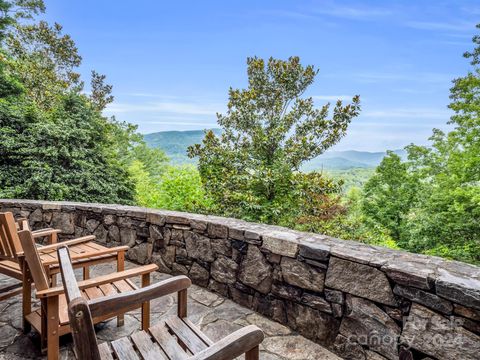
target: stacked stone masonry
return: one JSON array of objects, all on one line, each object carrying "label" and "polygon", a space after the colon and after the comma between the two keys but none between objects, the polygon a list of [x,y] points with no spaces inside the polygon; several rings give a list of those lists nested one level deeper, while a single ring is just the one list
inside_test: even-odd
[{"label": "stacked stone masonry", "polygon": [[130,247],[127,258],[140,264],[156,263],[162,272],[187,275],[197,284],[232,299],[238,303],[288,326],[299,333],[327,347],[345,359],[377,360],[386,359],[478,359],[480,352],[480,268],[468,264],[337,239],[322,235],[299,232],[284,228],[218,217],[125,206],[62,202],[48,202],[21,200],[0,200],[0,211],[12,211],[17,217],[26,217],[33,228],[50,227],[61,228],[63,239],[93,234],[98,241],[109,246],[126,245]]}]

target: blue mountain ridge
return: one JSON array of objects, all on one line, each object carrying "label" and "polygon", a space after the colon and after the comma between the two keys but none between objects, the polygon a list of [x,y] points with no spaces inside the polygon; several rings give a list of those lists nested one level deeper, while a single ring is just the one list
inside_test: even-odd
[{"label": "blue mountain ridge", "polygon": [[[386,152],[371,152],[351,150],[345,151],[329,151],[304,164],[302,168],[303,171],[309,171],[325,169],[326,170],[346,170],[356,168],[373,168],[377,166],[386,154]],[[186,151],[189,146],[197,143],[201,143],[205,133],[203,130],[192,130],[190,131],[165,131],[152,133],[144,135],[144,139],[148,146],[161,148],[167,155],[173,164],[192,164],[196,163],[195,159],[188,158]],[[393,151],[402,157],[406,156],[405,150],[395,150]],[[221,134],[221,129],[212,129],[216,135]]]}]

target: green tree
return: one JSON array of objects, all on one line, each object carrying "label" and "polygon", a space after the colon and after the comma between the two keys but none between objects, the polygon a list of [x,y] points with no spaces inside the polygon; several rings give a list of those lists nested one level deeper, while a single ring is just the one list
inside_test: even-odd
[{"label": "green tree", "polygon": [[414,250],[456,258],[474,262],[480,262],[480,186],[480,36],[476,35],[473,39],[475,46],[474,50],[463,55],[470,60],[472,67],[465,77],[455,78],[450,97],[452,101],[448,107],[454,111],[449,123],[455,128],[446,134],[436,128],[431,138],[432,148],[413,146],[409,148],[410,157],[414,160],[413,165],[423,180],[429,187],[419,208],[412,212],[410,222],[410,245]]},{"label": "green tree", "polygon": [[157,177],[152,177],[146,169],[146,166],[141,162],[135,159],[130,166],[130,171],[136,183],[136,194],[135,198],[137,203],[142,206],[172,210],[192,212],[208,212],[212,206],[211,200],[206,193],[202,185],[200,176],[197,169],[193,165],[177,166],[163,166],[163,170],[161,175]]},{"label": "green tree", "polygon": [[158,180],[160,176],[164,173],[168,164],[169,160],[164,151],[158,148],[151,148],[146,145],[142,140],[131,149],[128,155],[129,161],[138,161],[143,164],[144,169],[153,180]]},{"label": "green tree", "polygon": [[70,200],[123,203],[132,203],[134,198],[134,181],[128,170],[133,161],[139,161],[149,170],[149,176],[158,176],[166,160],[163,152],[147,149],[135,125],[104,117],[101,112],[113,99],[111,86],[105,82],[105,76],[92,71],[90,96],[82,95],[83,83],[78,72],[81,59],[73,39],[63,32],[60,24],[49,25],[45,20],[36,23],[34,17],[45,10],[42,0],[20,0],[0,1],[0,25],[2,49],[0,55],[0,151],[2,155],[0,162],[0,196],[58,200]]},{"label": "green tree", "polygon": [[202,145],[198,144],[189,148],[189,157],[199,157],[199,171],[207,191],[219,207],[218,211],[229,215],[267,222],[274,222],[292,211],[292,204],[298,202],[294,195],[295,174],[303,163],[319,155],[336,143],[344,136],[350,121],[358,115],[360,108],[358,96],[354,97],[351,103],[344,106],[340,100],[331,110],[329,103],[317,109],[311,97],[302,97],[307,88],[312,84],[317,73],[313,66],[302,66],[298,57],[292,57],[285,61],[271,58],[266,62],[261,58],[247,58],[248,87],[244,89],[229,89],[228,111],[225,115],[217,114],[218,122],[222,129],[222,134],[218,137],[211,131],[207,132]]},{"label": "green tree", "polygon": [[463,55],[471,60],[472,69],[463,77],[455,79],[451,92],[451,102],[449,106],[454,112],[449,123],[454,129],[447,133],[434,128],[430,147],[411,145],[407,147],[408,161],[402,163],[399,158],[391,155],[384,159],[373,177],[367,183],[364,190],[363,213],[370,219],[388,229],[401,247],[413,251],[442,256],[480,264],[480,184],[480,35],[473,37],[475,49]]},{"label": "green tree", "polygon": [[392,152],[387,152],[387,154],[372,176],[365,184],[363,190],[364,197],[362,205],[363,212],[369,217],[389,231],[391,236],[397,241],[401,242],[403,229],[410,209],[415,205],[418,189],[416,178],[409,173],[408,164],[402,161],[398,155]]},{"label": "green tree", "polygon": [[7,38],[8,67],[11,72],[15,73],[25,86],[27,93],[41,108],[48,109],[56,100],[58,96],[72,90],[80,90],[83,86],[77,69],[81,62],[81,57],[75,44],[70,36],[62,33],[62,25],[55,23],[52,27],[45,21],[33,24],[15,24],[14,29]]},{"label": "green tree", "polygon": [[90,201],[113,203],[131,203],[133,199],[133,185],[125,168],[112,156],[109,149],[113,144],[108,133],[110,126],[97,110],[91,107],[86,97],[76,94],[65,95],[57,102],[57,106],[47,113],[39,109],[24,93],[20,81],[10,78],[3,70],[0,78],[2,93],[0,100],[0,169],[0,197],[30,198],[35,199]]},{"label": "green tree", "polygon": [[0,44],[5,39],[11,27],[16,24],[18,20],[32,19],[34,16],[44,12],[45,8],[44,1],[42,0],[14,0],[10,1],[4,0],[0,0]]},{"label": "green tree", "polygon": [[114,98],[112,94],[112,85],[106,84],[105,81],[107,76],[100,74],[93,70],[91,74],[91,93],[90,97],[91,103],[95,106],[97,110],[102,111],[106,108],[106,106],[114,101]]}]

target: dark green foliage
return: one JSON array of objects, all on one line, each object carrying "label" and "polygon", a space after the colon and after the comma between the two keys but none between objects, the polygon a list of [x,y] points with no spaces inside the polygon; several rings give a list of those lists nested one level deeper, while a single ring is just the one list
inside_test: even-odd
[{"label": "dark green foliage", "polygon": [[109,138],[108,130],[110,126],[97,110],[92,108],[85,97],[75,94],[69,94],[61,97],[54,108],[48,114],[36,109],[35,105],[27,99],[26,95],[13,93],[0,99],[0,171],[0,197],[27,198],[39,199],[131,203],[133,199],[133,184],[129,179],[126,170],[119,165],[117,160],[110,156],[108,148],[114,144]]},{"label": "dark green foliage", "polygon": [[101,111],[112,99],[110,85],[104,84],[105,77],[92,72],[92,97],[81,95],[82,82],[77,71],[81,59],[74,42],[69,36],[62,33],[62,27],[58,24],[50,25],[43,20],[37,23],[16,21],[20,19],[32,19],[37,14],[46,10],[42,0],[0,1],[0,29],[2,38],[0,59],[0,197],[6,197],[115,203],[133,203],[135,184],[128,172],[132,149],[141,145],[141,136],[135,133],[136,127],[103,117]]},{"label": "dark green foliage", "polygon": [[207,131],[202,146],[198,144],[189,148],[189,156],[199,158],[199,171],[207,191],[224,214],[269,223],[282,223],[301,216],[302,201],[301,197],[303,187],[308,185],[308,181],[315,180],[309,185],[322,187],[318,177],[307,179],[296,173],[304,162],[314,158],[339,141],[344,134],[350,121],[359,114],[359,97],[354,97],[352,103],[344,106],[339,100],[331,111],[329,104],[316,109],[312,98],[302,98],[303,93],[313,82],[317,72],[312,66],[302,66],[298,57],[291,57],[286,61],[270,58],[267,62],[258,58],[247,59],[248,89],[230,89],[227,115],[218,115],[218,122],[222,129],[222,134],[218,137],[211,131]]}]

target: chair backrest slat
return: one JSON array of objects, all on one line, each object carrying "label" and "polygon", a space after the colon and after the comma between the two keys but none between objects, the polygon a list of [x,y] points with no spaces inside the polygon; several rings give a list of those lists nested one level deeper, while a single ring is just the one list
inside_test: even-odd
[{"label": "chair backrest slat", "polygon": [[68,314],[74,342],[76,355],[77,359],[92,360],[101,360],[91,314],[87,300],[83,298],[77,284],[68,248],[65,245],[57,250],[65,293],[68,304]]},{"label": "chair backrest slat", "polygon": [[0,255],[4,258],[12,258],[12,254],[6,233],[1,216],[4,214],[0,213]]},{"label": "chair backrest slat", "polygon": [[57,249],[58,258],[61,270],[62,279],[64,286],[66,298],[68,303],[72,301],[77,298],[81,298],[82,296],[80,291],[76,280],[75,275],[71,261],[70,254],[67,246],[62,246]]},{"label": "chair backrest slat", "polygon": [[18,234],[24,253],[26,261],[30,270],[31,275],[35,284],[36,290],[45,290],[49,288],[49,282],[47,277],[46,272],[43,266],[36,246],[30,230],[21,230]]},{"label": "chair backrest slat", "polygon": [[0,213],[0,222],[2,229],[3,227],[2,233],[2,237],[6,237],[5,245],[7,245],[9,250],[9,255],[7,256],[17,259],[17,253],[22,251],[22,247],[17,233],[17,225],[14,218],[13,213],[9,212],[4,213]]}]

